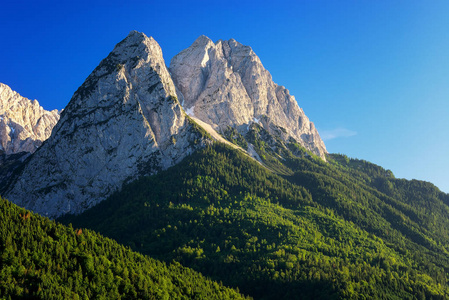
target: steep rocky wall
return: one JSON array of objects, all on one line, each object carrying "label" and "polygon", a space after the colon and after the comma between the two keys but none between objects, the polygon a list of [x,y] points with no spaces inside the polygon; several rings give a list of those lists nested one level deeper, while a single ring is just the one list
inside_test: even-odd
[{"label": "steep rocky wall", "polygon": [[119,189],[124,182],[165,169],[177,163],[205,143],[200,133],[191,125],[178,101],[176,90],[164,62],[161,49],[155,40],[141,33],[133,31],[104,59],[74,94],[70,102],[64,110],[51,136],[34,154],[24,168],[18,179],[7,191],[7,198],[16,203],[41,214],[51,217],[56,217],[66,213],[79,213],[103,200],[113,192]]},{"label": "steep rocky wall", "polygon": [[22,96],[3,83],[0,83],[0,150],[4,151],[7,155],[22,152],[28,152],[33,153],[50,135],[59,118],[59,110],[48,111],[39,105],[37,100],[30,100]]},{"label": "steep rocky wall", "polygon": [[184,97],[183,105],[185,110],[199,119],[209,124],[217,130],[223,132],[229,126],[236,128],[244,135],[251,123],[259,123],[272,134],[280,136],[286,141],[293,138],[307,149],[325,159],[326,148],[313,123],[308,118],[287,89],[274,83],[270,74],[263,66],[259,58],[250,47],[241,44],[234,40],[213,42],[205,36],[201,36],[188,48],[184,50],[173,58],[170,65],[170,71],[177,87],[182,93]]}]

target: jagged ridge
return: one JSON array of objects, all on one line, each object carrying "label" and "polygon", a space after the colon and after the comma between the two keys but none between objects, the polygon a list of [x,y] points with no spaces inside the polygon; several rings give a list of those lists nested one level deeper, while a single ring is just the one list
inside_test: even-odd
[{"label": "jagged ridge", "polygon": [[[208,143],[204,138],[207,134],[200,130],[198,125],[192,126],[193,120],[187,117],[180,103],[181,102],[191,116],[212,126],[206,130],[210,132],[215,129],[224,134],[230,128],[234,128],[248,138],[249,130],[257,123],[283,144],[299,143],[325,160],[326,149],[315,128],[285,88],[275,84],[251,48],[240,44],[234,40],[213,42],[205,36],[198,38],[193,45],[173,58],[170,75],[163,60],[161,48],[154,39],[136,31],[132,31],[95,69],[75,93],[64,111],[50,138],[9,180],[2,191],[11,201],[53,218],[66,213],[79,213],[101,201],[115,191],[120,189],[123,183],[134,180],[140,176],[154,174],[179,162],[186,156]],[[252,157],[258,157],[250,140],[246,148]],[[215,132],[206,139],[222,139]]]},{"label": "jagged ridge", "polygon": [[31,100],[23,97],[8,86],[0,82],[0,151],[3,151],[6,155],[22,152],[28,152],[33,153],[50,135],[59,118],[59,110],[48,111],[39,105],[37,100]]},{"label": "jagged ridge", "polygon": [[298,142],[307,149],[325,160],[326,148],[314,125],[307,117],[287,89],[274,83],[270,74],[263,66],[259,58],[250,47],[243,45],[232,39],[227,41],[220,40],[215,43],[205,36],[200,36],[191,46],[177,55],[171,60],[170,71],[175,83],[184,96],[184,101],[183,105],[187,112],[213,126],[216,130],[223,132],[229,127],[237,128],[244,136],[252,123],[258,123],[273,135],[281,137],[285,142]]},{"label": "jagged ridge", "polygon": [[19,178],[8,190],[6,194],[12,201],[39,213],[53,217],[69,212],[78,213],[94,205],[121,187],[122,183],[137,177],[155,173],[179,162],[187,155],[206,144],[199,131],[194,128],[186,117],[177,99],[177,93],[164,62],[160,47],[153,38],[149,38],[142,33],[133,31],[121,42],[114,49],[98,66],[75,93],[64,111],[50,138],[33,156],[24,168]]}]

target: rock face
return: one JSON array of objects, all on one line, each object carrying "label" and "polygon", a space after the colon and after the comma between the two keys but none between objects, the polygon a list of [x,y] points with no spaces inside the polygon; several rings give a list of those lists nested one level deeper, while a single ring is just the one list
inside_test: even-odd
[{"label": "rock face", "polygon": [[[223,140],[214,130],[237,137],[241,146],[257,159],[250,137],[257,131],[256,138],[278,141],[285,144],[298,142],[306,148],[325,159],[326,149],[317,131],[285,87],[276,85],[250,47],[244,46],[233,40],[213,42],[205,36],[200,37],[188,48],[173,58],[169,74],[164,61],[161,49],[154,39],[133,30],[99,65],[74,94],[55,127],[51,130],[59,115],[57,111],[46,112],[34,101],[22,98],[4,85],[0,85],[1,107],[0,133],[8,137],[2,139],[0,154],[4,155],[0,164],[1,193],[17,204],[52,218],[68,213],[80,213],[103,200],[126,183],[140,176],[153,174],[176,164],[186,156],[209,143],[211,138]],[[51,132],[51,136],[33,154],[17,157],[7,155],[25,150],[33,153],[37,146],[30,141],[39,140],[40,144]],[[33,138],[26,138],[24,131],[34,134]],[[13,123],[23,127],[12,127]]]},{"label": "rock face", "polygon": [[59,114],[58,110],[46,111],[40,106],[37,100],[32,101],[20,95],[5,84],[0,83],[0,150],[8,155],[23,152],[28,152],[33,153],[50,135],[59,118]]},{"label": "rock face", "polygon": [[56,217],[66,213],[79,213],[99,202],[121,187],[123,183],[142,175],[152,174],[175,164],[194,151],[208,142],[197,129],[196,125],[187,117],[177,99],[177,92],[163,59],[161,48],[154,39],[134,30],[104,59],[74,94],[70,102],[61,115],[61,119],[55,127],[51,136],[34,154],[29,160],[17,180],[8,187],[6,194],[7,198],[16,203],[41,214],[51,217]]},{"label": "rock face", "polygon": [[250,47],[242,45],[234,40],[213,42],[205,36],[201,36],[188,48],[184,50],[173,58],[170,65],[170,71],[177,87],[182,93],[184,97],[183,105],[186,112],[207,123],[220,132],[225,131],[229,126],[237,129],[244,135],[252,123],[258,123],[270,133],[281,138],[287,142],[293,139],[301,144],[307,149],[325,159],[326,148],[317,131],[287,89],[274,83],[270,74],[263,66],[260,60]]}]

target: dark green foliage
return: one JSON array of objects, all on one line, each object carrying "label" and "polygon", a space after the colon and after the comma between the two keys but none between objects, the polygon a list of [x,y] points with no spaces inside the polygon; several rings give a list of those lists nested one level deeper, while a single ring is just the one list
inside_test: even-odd
[{"label": "dark green foliage", "polygon": [[254,149],[262,160],[265,166],[276,173],[286,175],[292,173],[287,164],[285,164],[285,155],[288,156],[292,154],[288,151],[286,146],[280,137],[270,135],[268,131],[261,126],[255,123],[250,125],[250,129],[246,135],[246,139],[252,146],[253,144]]},{"label": "dark green foliage", "polygon": [[176,96],[171,95],[167,97],[167,100],[170,102],[175,103],[179,103],[179,102]]},{"label": "dark green foliage", "polygon": [[[66,216],[63,221],[94,229],[138,251],[168,261],[175,260],[258,299],[443,299],[449,295],[447,274],[449,270],[448,241],[449,216],[447,207],[448,197],[430,184],[394,179],[391,173],[367,162],[329,157],[329,164],[300,149],[293,140],[288,147],[300,153],[297,157],[286,147],[280,147],[284,163],[279,167],[289,172],[281,178],[239,152],[222,145],[215,145],[192,155],[176,166],[155,176],[143,178],[123,187],[122,191],[79,216]],[[257,144],[257,134],[252,141]]]},{"label": "dark green foliage", "polygon": [[124,67],[125,66],[121,64],[117,64],[116,67],[117,72],[121,71]]},{"label": "dark green foliage", "polygon": [[166,264],[134,252],[112,240],[103,237],[89,230],[74,229],[71,225],[65,226],[30,212],[0,198],[0,299],[7,299],[237,299],[244,298],[235,291],[207,279],[195,272],[176,263]]},{"label": "dark green foliage", "polygon": [[228,140],[236,145],[237,145],[246,150],[248,148],[248,144],[244,137],[238,132],[238,130],[230,126],[228,126],[226,130],[223,133],[224,137]]},{"label": "dark green foliage", "polygon": [[[210,134],[202,127],[197,124],[194,120],[187,115],[185,115],[186,118],[189,123],[193,128],[194,131],[199,133],[201,137],[212,141],[213,140],[214,140]],[[199,143],[200,141],[200,139],[199,139],[194,142]]]}]

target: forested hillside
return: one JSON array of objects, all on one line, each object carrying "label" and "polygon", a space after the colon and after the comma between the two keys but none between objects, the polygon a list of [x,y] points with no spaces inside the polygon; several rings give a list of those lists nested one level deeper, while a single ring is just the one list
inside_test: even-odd
[{"label": "forested hillside", "polygon": [[71,226],[64,226],[48,219],[32,213],[0,198],[0,299],[7,299],[244,299],[239,293],[207,279],[196,272],[175,263],[167,264],[134,252],[112,240],[87,229],[75,229]]},{"label": "forested hillside", "polygon": [[292,143],[277,153],[270,152],[267,142],[258,141],[255,135],[252,141],[265,164],[282,176],[278,175],[236,150],[218,144],[195,153],[179,164],[157,175],[140,179],[128,185],[105,201],[78,216],[66,216],[62,220],[77,227],[91,228],[140,252],[167,261],[175,260],[227,285],[237,287],[244,293],[258,299],[442,299],[448,298],[449,246],[449,219],[448,196],[429,183],[395,179],[391,172],[364,161],[350,159],[340,155],[328,156],[328,164]]}]

